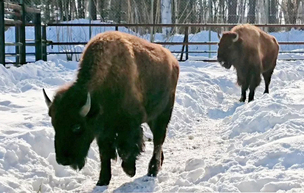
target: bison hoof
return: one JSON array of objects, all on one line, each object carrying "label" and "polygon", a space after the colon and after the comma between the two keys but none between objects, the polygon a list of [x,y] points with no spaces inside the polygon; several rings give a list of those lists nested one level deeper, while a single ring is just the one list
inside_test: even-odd
[{"label": "bison hoof", "polygon": [[242,97],[238,100],[241,102],[245,102],[246,98],[244,97]]},{"label": "bison hoof", "polygon": [[122,163],[122,167],[124,171],[128,176],[132,177],[136,174],[136,170],[135,161],[130,163],[123,161]]},{"label": "bison hoof", "polygon": [[104,186],[109,185],[110,180],[105,180],[99,179],[99,180],[96,185],[97,186]]},{"label": "bison hoof", "polygon": [[161,163],[162,165],[161,161],[157,161],[156,159],[152,160],[151,159],[149,166],[148,174],[147,175],[152,177],[156,177],[161,167]]}]

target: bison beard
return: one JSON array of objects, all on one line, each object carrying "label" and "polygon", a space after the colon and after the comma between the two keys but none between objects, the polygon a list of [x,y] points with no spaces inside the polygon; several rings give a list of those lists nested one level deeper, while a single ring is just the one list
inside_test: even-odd
[{"label": "bison beard", "polygon": [[260,84],[261,79],[260,74],[262,74],[264,78],[265,84],[265,89],[264,93],[269,93],[269,86],[271,79],[272,74],[275,67],[279,49],[279,46],[275,38],[259,29],[259,28],[249,24],[244,25],[240,25],[233,28],[228,32],[224,32],[220,40],[218,50],[218,54],[217,58],[219,63],[224,67],[228,69],[232,66],[234,66],[236,70],[237,74],[237,82],[242,88],[240,101],[245,103],[246,97],[246,92],[249,87],[249,91],[249,102],[253,100],[256,87]]},{"label": "bison beard", "polygon": [[64,165],[69,165],[74,169],[82,169],[91,143],[96,138],[99,149],[101,164],[100,176],[97,185],[108,185],[111,178],[111,159],[116,159],[117,155],[122,159],[122,167],[125,173],[132,177],[136,172],[136,159],[143,150],[144,146],[143,135],[141,124],[147,122],[153,134],[153,140],[154,146],[153,155],[150,161],[148,171],[148,176],[156,176],[162,165],[164,158],[162,147],[166,134],[167,126],[170,120],[175,98],[175,93],[179,72],[178,62],[168,50],[159,45],[153,44],[134,36],[119,32],[108,32],[97,35],[89,42],[82,56],[76,82],[62,87],[56,93],[52,102],[48,97],[43,88],[43,92],[55,132],[55,149],[57,163]]}]

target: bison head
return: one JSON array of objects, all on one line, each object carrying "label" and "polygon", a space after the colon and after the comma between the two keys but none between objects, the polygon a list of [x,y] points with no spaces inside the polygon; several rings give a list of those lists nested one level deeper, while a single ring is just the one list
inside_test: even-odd
[{"label": "bison head", "polygon": [[217,59],[220,64],[224,67],[228,69],[230,68],[234,61],[240,53],[240,45],[241,39],[237,33],[233,32],[224,32],[222,36],[218,45],[218,52]]},{"label": "bison head", "polygon": [[93,132],[88,125],[86,120],[91,107],[91,97],[89,93],[85,94],[86,93],[80,94],[73,89],[75,88],[71,88],[67,89],[63,89],[56,94],[54,98],[53,103],[46,94],[43,88],[43,92],[47,106],[49,107],[49,115],[51,118],[51,122],[55,130],[55,144],[56,160],[58,164],[65,165],[70,165],[73,169],[77,169],[81,170],[85,164],[85,159],[87,155],[90,145],[94,138]]}]

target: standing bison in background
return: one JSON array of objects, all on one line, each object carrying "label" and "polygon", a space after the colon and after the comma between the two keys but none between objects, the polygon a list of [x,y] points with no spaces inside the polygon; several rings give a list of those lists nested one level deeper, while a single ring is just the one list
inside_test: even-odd
[{"label": "standing bison in background", "polygon": [[254,99],[254,93],[256,88],[260,83],[261,79],[260,74],[262,73],[264,78],[265,84],[265,89],[264,93],[269,93],[269,86],[272,74],[275,67],[279,49],[279,45],[274,37],[266,33],[257,27],[249,24],[245,24],[243,25],[235,26],[228,32],[224,32],[220,40],[218,49],[218,53],[217,58],[219,63],[224,67],[228,69],[233,65],[235,67],[237,74],[237,81],[241,88],[241,96],[240,101],[245,103],[246,97],[246,92],[249,87],[250,91],[249,96],[249,102]]},{"label": "standing bison in background", "polygon": [[88,44],[81,59],[77,79],[74,83],[63,87],[57,91],[53,101],[50,100],[43,89],[45,100],[49,109],[49,115],[55,131],[55,143],[56,161],[63,165],[69,165],[74,169],[82,169],[85,164],[85,159],[92,141],[96,138],[100,153],[101,167],[98,185],[108,185],[111,178],[111,159],[116,159],[117,153],[122,160],[122,167],[125,173],[132,177],[136,171],[135,163],[138,156],[143,150],[144,146],[143,135],[141,124],[147,122],[153,134],[154,152],[149,164],[148,176],[156,176],[160,169],[164,159],[162,145],[165,139],[167,127],[170,119],[175,99],[175,94],[179,73],[179,64],[170,51],[159,45],[148,42],[135,36],[119,32],[105,32],[94,37]]}]

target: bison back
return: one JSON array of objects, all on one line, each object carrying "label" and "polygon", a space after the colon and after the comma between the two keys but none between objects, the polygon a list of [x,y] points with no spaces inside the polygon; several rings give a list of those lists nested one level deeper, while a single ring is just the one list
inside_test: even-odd
[{"label": "bison back", "polygon": [[245,50],[245,54],[249,59],[251,61],[255,61],[257,60],[262,62],[262,71],[264,72],[269,70],[270,69],[275,67],[275,65],[279,50],[279,46],[278,43],[274,37],[261,30],[261,29],[253,25],[249,24],[245,24],[243,25],[239,25],[234,27],[231,31],[233,31],[239,34],[239,36],[242,40],[243,51],[244,50]]},{"label": "bison back", "polygon": [[178,62],[168,50],[159,45],[151,43],[147,41],[132,35],[119,32],[107,32],[98,35],[91,40],[88,44],[81,60],[77,81],[82,84],[86,84],[92,94],[101,106],[108,109],[112,109],[116,107],[114,114],[121,111],[133,109],[134,113],[140,108],[146,115],[147,120],[151,119],[161,113],[167,104],[170,97],[174,96],[179,72]]}]

